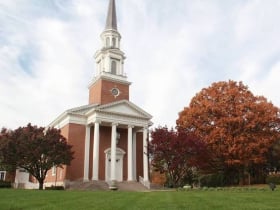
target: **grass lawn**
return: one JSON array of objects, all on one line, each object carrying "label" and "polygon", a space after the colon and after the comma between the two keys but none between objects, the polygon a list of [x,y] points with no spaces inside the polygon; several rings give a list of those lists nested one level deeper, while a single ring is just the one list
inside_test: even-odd
[{"label": "grass lawn", "polygon": [[262,191],[258,190],[240,191],[229,190],[223,191],[184,191],[162,192],[109,192],[77,191],[49,191],[27,190],[0,189],[0,210],[30,210],[38,209],[51,210],[55,209],[64,210],[71,210],[69,209],[78,210],[92,209],[105,210],[107,209],[120,210],[130,209],[128,210],[139,209],[143,210],[148,209],[163,209],[174,210],[178,209],[193,210],[276,210],[280,210],[280,191],[278,190],[273,192],[268,190]]}]

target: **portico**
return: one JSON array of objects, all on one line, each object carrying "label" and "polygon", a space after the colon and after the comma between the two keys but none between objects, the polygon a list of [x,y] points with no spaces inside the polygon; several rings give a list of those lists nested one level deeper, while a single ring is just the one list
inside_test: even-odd
[{"label": "portico", "polygon": [[[101,174],[105,173],[105,181],[136,181],[140,177],[136,177],[136,142],[140,140],[136,138],[138,132],[141,136],[142,151],[143,161],[142,167],[143,173],[143,179],[148,181],[148,165],[147,148],[148,126],[152,123],[148,120],[151,116],[138,108],[136,109],[135,105],[127,101],[122,101],[111,104],[110,106],[106,105],[98,108],[98,111],[94,110],[88,117],[88,122],[86,126],[84,161],[84,174],[83,181],[95,180],[96,181],[104,179],[103,175],[99,175],[99,170],[106,170]],[[103,141],[100,149],[100,132],[102,132],[102,127],[106,127],[111,133],[109,141],[110,145],[107,149]],[[125,178],[117,179],[117,167],[123,166],[127,166],[122,168],[122,174],[126,174]],[[100,162],[100,155],[105,155],[105,163]],[[120,159],[118,151],[123,151],[122,155],[126,157]],[[110,170],[108,170],[107,161],[109,160],[110,164]],[[90,177],[89,168],[92,168],[92,176]],[[110,111],[110,117],[108,117],[108,108]],[[126,163],[120,162],[122,160],[126,160]],[[89,156],[92,150],[92,158]],[[106,148],[103,152],[101,148]],[[93,166],[89,166],[91,162]],[[106,139],[107,142],[108,146],[108,139]],[[93,135],[91,132],[93,129]],[[123,171],[125,167],[126,171]],[[93,138],[89,137],[93,136]]]}]

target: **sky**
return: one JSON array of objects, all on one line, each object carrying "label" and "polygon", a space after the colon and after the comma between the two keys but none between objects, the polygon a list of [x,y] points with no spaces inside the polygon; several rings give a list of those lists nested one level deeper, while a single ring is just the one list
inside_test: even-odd
[{"label": "sky", "polygon": [[[118,23],[118,29],[122,36],[121,49],[126,55],[124,70],[132,84],[130,88],[130,100],[152,115],[154,126],[175,126],[178,113],[188,106],[192,97],[202,89],[208,87],[214,82],[231,80],[240,81],[247,85],[254,95],[263,95],[276,106],[280,107],[280,0],[161,0],[157,1],[145,0],[116,0]],[[0,0],[0,127],[15,128],[25,125],[30,122],[40,126],[46,126],[67,109],[88,104],[88,86],[95,73],[95,63],[93,55],[101,46],[100,34],[104,31],[109,0]]]}]

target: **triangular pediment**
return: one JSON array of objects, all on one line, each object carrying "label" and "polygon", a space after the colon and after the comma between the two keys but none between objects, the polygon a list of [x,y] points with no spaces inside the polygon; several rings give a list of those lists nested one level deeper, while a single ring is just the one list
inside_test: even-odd
[{"label": "triangular pediment", "polygon": [[105,122],[107,120],[110,122],[111,119],[120,119],[120,117],[124,119],[128,119],[143,120],[144,123],[148,121],[150,126],[153,123],[149,121],[152,119],[152,116],[136,105],[129,101],[125,100],[119,101],[103,105],[93,104],[78,107],[70,109],[66,111],[53,121],[48,127],[57,127],[61,128],[65,125],[70,123],[81,124],[87,124],[90,118],[93,116],[93,120],[96,116],[102,120],[102,117],[110,115],[110,120],[107,116]]},{"label": "triangular pediment", "polygon": [[113,103],[102,105],[97,108],[96,111],[110,113],[114,114],[130,116],[143,118],[150,119],[152,118],[152,116],[139,107],[132,103],[126,100],[121,100],[123,101],[118,101]]}]

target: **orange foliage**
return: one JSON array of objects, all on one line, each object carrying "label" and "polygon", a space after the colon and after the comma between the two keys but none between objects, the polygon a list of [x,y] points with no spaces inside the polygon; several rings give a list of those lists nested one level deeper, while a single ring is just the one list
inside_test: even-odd
[{"label": "orange foliage", "polygon": [[266,162],[266,156],[269,150],[275,141],[280,138],[280,110],[271,103],[265,98],[261,96],[254,96],[242,82],[227,81],[229,82],[222,82],[214,83],[208,88],[202,89],[191,101],[189,107],[185,107],[183,111],[179,113],[179,117],[177,121],[178,129],[182,129],[193,132],[201,139],[206,142],[213,155],[213,159],[223,165],[234,166],[242,166],[246,167],[250,164],[262,164]]},{"label": "orange foliage", "polygon": [[162,186],[166,183],[167,179],[165,173],[161,173],[158,171],[153,171],[151,175],[151,180],[153,184],[157,184]]}]

